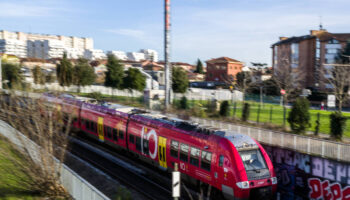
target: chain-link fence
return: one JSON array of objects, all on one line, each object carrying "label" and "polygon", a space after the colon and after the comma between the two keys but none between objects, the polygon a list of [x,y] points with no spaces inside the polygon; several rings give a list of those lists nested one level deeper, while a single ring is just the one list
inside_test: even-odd
[{"label": "chain-link fence", "polygon": [[290,149],[298,152],[310,154],[349,162],[350,160],[350,145],[342,143],[337,142],[329,141],[322,139],[315,138],[286,133],[273,131],[264,129],[251,127],[240,125],[223,122],[192,117],[191,119],[195,122],[214,127],[223,129],[227,129],[239,133],[246,134],[258,140],[259,142],[274,146],[277,146]]}]

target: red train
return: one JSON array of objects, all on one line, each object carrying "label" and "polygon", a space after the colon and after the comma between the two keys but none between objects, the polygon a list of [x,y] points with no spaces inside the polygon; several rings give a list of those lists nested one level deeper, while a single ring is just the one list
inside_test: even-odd
[{"label": "red train", "polygon": [[154,165],[158,166],[162,169],[172,171],[174,163],[178,163],[179,170],[188,181],[195,183],[203,182],[212,186],[227,199],[265,199],[272,198],[277,188],[277,180],[272,163],[266,152],[258,142],[249,136],[228,131],[221,131],[177,119],[170,119],[165,116],[150,113],[130,107],[126,107],[115,104],[99,103],[89,103],[84,99],[66,95],[57,98],[46,93],[42,99],[55,105],[65,113],[73,113],[73,127],[82,131],[89,136],[116,148],[121,148],[135,154],[141,159]]}]

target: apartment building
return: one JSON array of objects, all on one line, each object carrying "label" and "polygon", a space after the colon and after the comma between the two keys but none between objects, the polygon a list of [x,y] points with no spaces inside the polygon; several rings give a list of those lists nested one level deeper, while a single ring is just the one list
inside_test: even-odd
[{"label": "apartment building", "polygon": [[122,60],[127,60],[128,58],[127,54],[123,51],[108,51],[107,54],[111,54],[115,56],[117,59]]},{"label": "apartment building", "polygon": [[140,53],[143,53],[145,56],[145,60],[149,60],[151,61],[158,62],[159,58],[158,56],[158,52],[154,50],[150,49],[142,49],[141,48]]},{"label": "apartment building", "polygon": [[14,55],[18,57],[23,58],[27,56],[27,46],[26,41],[16,40],[18,39],[0,39],[0,53],[8,54],[10,55]]},{"label": "apartment building", "polygon": [[206,81],[225,82],[225,83],[233,81],[233,80],[237,74],[237,73],[241,72],[243,67],[244,63],[234,59],[226,57],[219,57],[221,58],[217,58],[206,61],[207,67],[206,77]]},{"label": "apartment building", "polygon": [[128,60],[135,61],[139,61],[146,60],[145,54],[144,53],[136,52],[128,52],[127,54]]},{"label": "apartment building", "polygon": [[107,57],[103,50],[99,49],[90,49],[92,50],[86,49],[84,52],[84,58],[88,59],[89,60],[102,60],[107,58]]},{"label": "apartment building", "polygon": [[46,59],[57,58],[62,57],[63,52],[67,52],[69,58],[73,58],[73,59],[84,56],[84,52],[86,49],[91,50],[93,49],[93,39],[91,38],[70,37],[59,35],[34,34],[30,33],[16,32],[12,32],[4,30],[0,30],[0,52],[8,54],[12,54],[17,56],[21,58],[30,57],[42,59]]},{"label": "apartment building", "polygon": [[329,78],[330,75],[323,73],[323,69],[327,68],[330,69],[335,62],[335,59],[337,55],[345,46],[347,42],[350,42],[350,33],[331,33],[321,27],[320,30],[311,30],[309,35],[286,37],[280,37],[279,41],[275,43],[271,46],[272,50],[272,66],[274,71],[288,67],[292,73],[302,74],[302,80],[299,80],[304,88],[331,89],[330,85],[326,83],[325,78]]}]

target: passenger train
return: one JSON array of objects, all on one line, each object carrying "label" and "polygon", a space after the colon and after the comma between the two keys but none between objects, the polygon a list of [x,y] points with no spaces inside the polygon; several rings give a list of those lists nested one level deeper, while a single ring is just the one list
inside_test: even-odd
[{"label": "passenger train", "polygon": [[93,102],[91,99],[66,95],[56,96],[46,93],[41,99],[65,113],[73,116],[72,126],[94,139],[113,147],[123,149],[134,154],[139,158],[164,170],[172,171],[176,162],[184,178],[193,183],[202,183],[210,185],[225,199],[272,199],[277,189],[277,178],[271,161],[263,147],[255,140],[249,136],[229,131],[218,130],[175,118],[170,118],[166,116],[116,104]]}]

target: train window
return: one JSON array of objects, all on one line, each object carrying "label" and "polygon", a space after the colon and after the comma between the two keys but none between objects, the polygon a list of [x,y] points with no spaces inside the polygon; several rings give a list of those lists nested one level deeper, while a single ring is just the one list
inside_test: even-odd
[{"label": "train window", "polygon": [[136,149],[141,152],[141,138],[136,136]]},{"label": "train window", "polygon": [[107,125],[105,131],[107,128],[107,138],[112,139],[113,139],[112,136],[112,129],[109,127]]},{"label": "train window", "polygon": [[94,130],[93,126],[93,122],[91,121],[89,121],[89,130],[92,131]]},{"label": "train window", "polygon": [[119,130],[119,135],[120,139],[124,139],[124,132],[121,130]]},{"label": "train window", "polygon": [[135,136],[131,134],[129,134],[129,142],[133,144],[135,143]]},{"label": "train window", "polygon": [[178,158],[178,157],[179,142],[178,141],[172,140],[171,143],[171,148],[170,153],[172,157],[177,158]]},{"label": "train window", "polygon": [[95,132],[97,132],[97,123],[93,122],[92,121],[93,126],[92,124],[93,130]]},{"label": "train window", "polygon": [[224,156],[222,155],[220,155],[219,160],[219,166],[222,167],[224,162]]},{"label": "train window", "polygon": [[199,165],[199,160],[200,150],[197,148],[191,147],[190,158],[190,163],[193,165],[198,167]]},{"label": "train window", "polygon": [[118,133],[117,129],[112,129],[113,131],[113,135],[114,141],[118,141]]},{"label": "train window", "polygon": [[189,146],[185,144],[180,144],[180,160],[187,162],[188,162],[188,158]]},{"label": "train window", "polygon": [[201,168],[206,170],[209,171],[210,171],[211,167],[211,161],[212,153],[204,151],[202,151],[201,162]]},{"label": "train window", "polygon": [[147,155],[149,151],[149,141],[144,139],[143,142],[143,153]]}]

